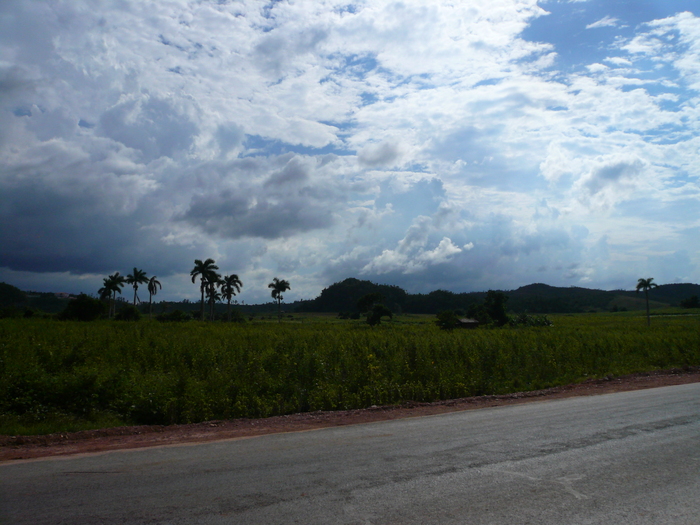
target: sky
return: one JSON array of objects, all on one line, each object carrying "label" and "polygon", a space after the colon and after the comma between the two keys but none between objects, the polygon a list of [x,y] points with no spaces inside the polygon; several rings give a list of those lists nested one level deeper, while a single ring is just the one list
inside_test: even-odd
[{"label": "sky", "polygon": [[267,302],[273,276],[291,282],[284,301],[315,298],[328,285],[350,277],[401,286],[409,292],[511,290],[532,283],[605,289],[633,289],[638,278],[654,277],[655,283],[700,282],[700,18],[697,0],[468,0],[460,1],[240,0],[3,0],[0,4],[0,280],[27,290],[96,293],[107,274],[141,268],[164,285],[156,300],[199,299],[199,288],[188,275],[196,259],[214,258],[222,274],[237,274],[244,285],[238,299],[247,303]]}]

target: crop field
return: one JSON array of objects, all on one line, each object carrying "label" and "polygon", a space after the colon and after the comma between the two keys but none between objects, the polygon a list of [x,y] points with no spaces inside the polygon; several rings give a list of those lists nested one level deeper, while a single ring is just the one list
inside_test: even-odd
[{"label": "crop field", "polygon": [[335,321],[329,318],[240,323],[206,322],[160,323],[155,321],[123,322],[115,321],[73,322],[48,319],[0,319],[0,434],[34,434],[129,424],[167,424],[242,417],[258,417],[307,411],[356,408],[409,401],[425,401],[538,389],[599,377],[671,368],[700,365],[700,316],[656,316],[647,328],[645,316],[628,314],[552,316],[554,327],[440,331],[428,317],[404,317],[372,328],[361,321]]}]

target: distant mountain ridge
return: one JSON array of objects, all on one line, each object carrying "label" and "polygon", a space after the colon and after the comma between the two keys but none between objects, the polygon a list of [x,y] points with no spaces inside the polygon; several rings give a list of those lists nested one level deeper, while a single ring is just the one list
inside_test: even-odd
[{"label": "distant mountain ridge", "polygon": [[[386,306],[396,313],[435,314],[443,310],[468,310],[469,305],[483,303],[486,292],[457,293],[444,290],[436,290],[426,294],[411,294],[397,286],[373,283],[369,281],[349,278],[325,288],[316,299],[297,301],[283,305],[287,311],[328,313],[353,312],[357,310],[357,301],[363,296],[370,293],[382,294]],[[513,313],[545,314],[550,313],[578,313],[594,311],[640,310],[645,308],[644,294],[628,290],[618,290],[608,291],[578,287],[556,287],[541,283],[534,283],[509,291],[501,291],[508,296],[507,309]],[[0,283],[0,307],[36,308],[46,312],[60,312],[69,300],[52,293],[23,292],[11,285]],[[693,296],[700,296],[700,284],[662,284],[649,292],[650,306],[656,308],[667,306],[679,306],[681,302]],[[258,305],[237,305],[238,310],[248,313],[265,313],[276,308],[272,302]],[[198,302],[182,301],[168,301],[170,307],[188,311],[198,309]]]},{"label": "distant mountain ridge", "polygon": [[[482,303],[487,292],[456,293],[444,290],[438,290],[425,294],[410,294],[398,286],[383,285],[353,278],[349,278],[325,288],[316,299],[296,303],[297,311],[308,312],[355,312],[358,299],[367,293],[379,293],[383,295],[387,306],[395,312],[433,314],[443,310],[467,310],[470,305]],[[579,287],[556,287],[541,283],[535,283],[510,291],[503,291],[509,298],[507,305],[508,310],[517,313],[578,313],[592,311],[642,310],[645,306],[644,294],[625,290],[606,291]],[[694,295],[700,296],[700,284],[668,284],[660,285],[649,292],[650,304],[653,309],[663,306],[679,306],[680,302]]]}]

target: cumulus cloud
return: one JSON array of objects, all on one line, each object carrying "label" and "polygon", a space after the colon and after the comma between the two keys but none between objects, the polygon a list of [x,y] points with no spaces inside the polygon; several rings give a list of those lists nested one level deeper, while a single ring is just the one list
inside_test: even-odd
[{"label": "cumulus cloud", "polygon": [[[629,259],[644,267],[642,246],[658,241],[657,257],[680,251],[692,234],[681,233],[669,218],[683,213],[686,227],[699,228],[697,177],[700,18],[665,4],[657,16],[618,31],[592,31],[609,26],[622,29],[623,11],[594,3],[560,3],[547,14],[537,0],[361,2],[348,9],[346,2],[288,2],[92,3],[74,2],[0,2],[0,264],[3,274],[42,284],[41,272],[68,281],[136,266],[167,276],[184,287],[190,260],[212,256],[250,282],[248,300],[267,300],[265,281],[284,271],[295,284],[291,298],[312,296],[332,280],[359,274],[424,291],[436,288],[479,289],[527,284],[546,266],[553,284],[598,283],[619,287]],[[678,268],[674,275],[697,279],[700,262],[693,253],[664,260]],[[566,23],[591,29],[562,37],[556,31],[530,32],[545,16],[547,28]],[[610,264],[602,271],[590,262],[599,239],[606,238]],[[643,197],[643,209],[654,213],[637,231]]]},{"label": "cumulus cloud", "polygon": [[447,262],[456,254],[461,253],[462,249],[456,246],[449,238],[444,237],[436,247],[432,250],[427,250],[419,248],[411,251],[406,251],[400,247],[398,250],[385,250],[362,269],[361,273],[366,274],[383,274],[398,271],[405,274],[415,273],[424,270],[430,266]]},{"label": "cumulus cloud", "polygon": [[[346,184],[336,181],[327,175],[330,165],[323,165],[317,170],[317,160],[293,155],[266,158],[258,158],[240,162],[232,162],[222,169],[222,177],[211,181],[209,190],[195,194],[184,212],[177,218],[207,233],[227,239],[238,239],[244,237],[258,237],[266,239],[275,239],[317,229],[330,229],[335,222],[337,210],[345,206]],[[207,171],[207,166],[200,166],[199,171]]]},{"label": "cumulus cloud", "polygon": [[431,235],[440,230],[441,225],[440,216],[444,213],[440,210],[433,217],[423,216],[417,217],[402,239],[398,243],[395,249],[385,249],[362,268],[361,273],[366,274],[383,274],[394,272],[409,274],[422,271],[431,266],[448,262],[453,256],[473,247],[468,244],[463,248],[458,247],[449,237],[444,236],[433,249],[428,249]]},{"label": "cumulus cloud", "polygon": [[385,141],[375,145],[368,145],[359,152],[358,156],[360,163],[366,166],[376,166],[389,165],[395,162],[400,156],[401,152],[398,144],[391,141]]},{"label": "cumulus cloud", "polygon": [[597,159],[589,171],[580,178],[574,188],[579,194],[580,200],[585,203],[590,203],[605,208],[612,206],[617,201],[629,199],[638,183],[637,179],[642,173],[646,165],[640,158],[613,155],[603,158]]}]

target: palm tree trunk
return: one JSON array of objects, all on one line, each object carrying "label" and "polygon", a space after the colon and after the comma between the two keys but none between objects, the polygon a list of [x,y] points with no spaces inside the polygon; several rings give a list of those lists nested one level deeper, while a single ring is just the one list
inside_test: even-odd
[{"label": "palm tree trunk", "polygon": [[229,297],[227,304],[227,317],[229,324],[231,320],[231,315],[230,311],[231,305],[231,301]]},{"label": "palm tree trunk", "polygon": [[202,279],[200,287],[201,291],[201,305],[200,310],[201,316],[201,320],[204,321],[204,283],[203,279]]},{"label": "palm tree trunk", "polygon": [[650,311],[649,307],[648,290],[645,290],[646,303],[647,321],[647,325],[650,326]]},{"label": "palm tree trunk", "polygon": [[281,323],[281,301],[278,297],[278,323]]},{"label": "palm tree trunk", "polygon": [[152,295],[149,291],[149,319],[152,318]]}]

